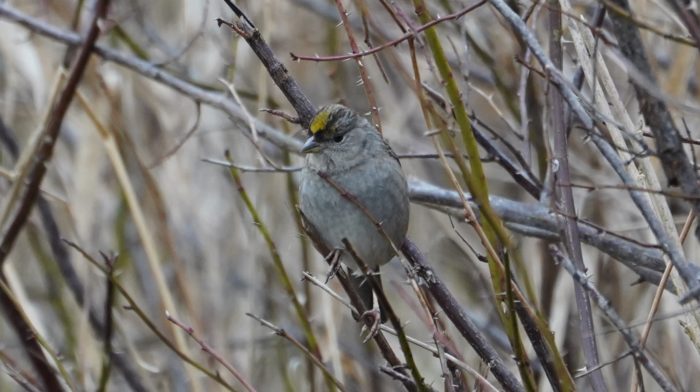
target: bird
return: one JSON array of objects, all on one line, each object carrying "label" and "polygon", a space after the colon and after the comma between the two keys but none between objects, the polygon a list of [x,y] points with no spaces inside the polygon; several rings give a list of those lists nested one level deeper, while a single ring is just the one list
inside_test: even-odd
[{"label": "bird", "polygon": [[[331,104],[322,107],[314,116],[308,126],[309,135],[301,150],[305,157],[299,183],[299,208],[307,228],[311,228],[329,252],[323,256],[334,261],[330,264],[341,262],[352,269],[357,269],[357,263],[343,241],[347,242],[362,262],[374,271],[391,260],[405,239],[409,223],[409,202],[407,182],[398,158],[384,137],[366,118],[344,105]],[[378,309],[370,284],[356,271],[350,274],[366,308],[381,314],[381,321],[385,321],[385,315]]]}]

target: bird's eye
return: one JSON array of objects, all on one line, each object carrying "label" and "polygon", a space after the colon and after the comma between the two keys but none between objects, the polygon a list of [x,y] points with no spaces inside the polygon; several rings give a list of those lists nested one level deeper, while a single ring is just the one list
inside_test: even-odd
[{"label": "bird's eye", "polygon": [[334,142],[339,143],[343,140],[344,136],[345,135],[338,135],[333,138],[333,140]]}]

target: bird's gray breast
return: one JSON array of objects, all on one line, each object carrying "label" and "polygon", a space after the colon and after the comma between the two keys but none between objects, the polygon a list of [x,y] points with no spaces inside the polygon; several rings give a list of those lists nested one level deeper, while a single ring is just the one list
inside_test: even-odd
[{"label": "bird's gray breast", "polygon": [[[391,245],[377,227],[375,222],[380,223],[383,230],[398,248],[405,237],[409,218],[409,205],[406,182],[398,162],[393,159],[369,160],[346,171],[329,173],[328,177],[350,195],[343,195],[312,169],[305,168],[300,186],[300,208],[309,221],[329,248],[343,249],[342,239],[346,237],[363,261],[370,266],[377,266],[388,262],[394,254]],[[344,262],[354,265],[348,254],[343,257]],[[363,206],[367,213],[358,207],[357,202]],[[354,198],[357,203],[350,200]]]}]

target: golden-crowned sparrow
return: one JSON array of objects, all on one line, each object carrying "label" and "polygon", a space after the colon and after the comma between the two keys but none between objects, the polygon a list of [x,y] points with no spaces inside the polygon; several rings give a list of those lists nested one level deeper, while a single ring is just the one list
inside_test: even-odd
[{"label": "golden-crowned sparrow", "polygon": [[[369,267],[375,269],[391,260],[395,253],[389,238],[397,248],[401,246],[407,231],[409,219],[409,202],[407,186],[398,158],[382,136],[369,121],[354,111],[342,105],[333,104],[321,108],[311,121],[309,128],[310,136],[301,150],[306,155],[305,165],[302,171],[299,190],[301,211],[308,222],[329,250],[335,250],[343,263],[349,266],[356,266],[354,259],[345,249],[342,240],[346,239],[363,262]],[[372,293],[369,283],[360,288],[364,304],[372,304]],[[380,223],[380,230],[375,223]]]}]

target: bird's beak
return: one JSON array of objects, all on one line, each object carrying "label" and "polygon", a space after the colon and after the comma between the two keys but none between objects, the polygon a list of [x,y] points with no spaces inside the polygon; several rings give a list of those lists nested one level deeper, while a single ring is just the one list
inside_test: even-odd
[{"label": "bird's beak", "polygon": [[306,141],[303,146],[301,150],[301,153],[306,154],[310,153],[314,153],[320,150],[320,145],[313,136],[310,136]]}]

